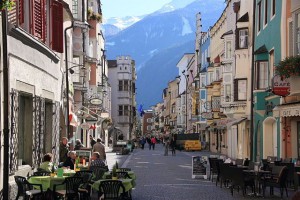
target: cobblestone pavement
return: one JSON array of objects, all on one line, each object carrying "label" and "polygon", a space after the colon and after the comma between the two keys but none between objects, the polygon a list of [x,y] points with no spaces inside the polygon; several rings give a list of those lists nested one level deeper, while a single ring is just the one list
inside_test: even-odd
[{"label": "cobblestone pavement", "polygon": [[[164,156],[164,150],[163,145],[159,144],[155,146],[155,150],[150,150],[146,147],[144,150],[136,149],[124,160],[124,155],[122,162],[123,167],[128,167],[135,171],[137,178],[136,183],[137,183],[136,187],[133,191],[133,200],[187,200],[206,199],[211,200],[244,199],[259,199],[248,196],[243,197],[241,192],[234,191],[234,195],[232,197],[229,189],[223,187],[217,186],[209,180],[199,179],[191,179],[192,162],[192,156],[203,155],[208,155],[210,152],[176,152],[176,156],[172,156],[169,151],[169,156]],[[269,195],[269,189],[267,188],[265,199],[280,199],[279,191],[275,189],[275,195],[271,198]],[[294,191],[290,190],[288,195],[291,197]],[[290,198],[284,197],[285,200]]]}]

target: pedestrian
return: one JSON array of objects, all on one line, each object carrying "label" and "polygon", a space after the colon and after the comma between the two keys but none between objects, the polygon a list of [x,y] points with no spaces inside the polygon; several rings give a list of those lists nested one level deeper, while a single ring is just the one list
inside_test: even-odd
[{"label": "pedestrian", "polygon": [[155,147],[156,142],[157,144],[156,138],[152,136],[151,141],[152,148],[154,151]]},{"label": "pedestrian", "polygon": [[146,141],[144,137],[141,137],[140,141],[141,149],[144,149],[144,144],[145,146]]},{"label": "pedestrian", "polygon": [[169,144],[169,139],[168,138],[164,138],[164,142],[165,150],[164,156],[168,156]]},{"label": "pedestrian", "polygon": [[90,135],[90,144],[92,149],[94,145],[95,143],[96,145],[96,141],[92,135]]},{"label": "pedestrian", "polygon": [[170,147],[172,151],[172,156],[176,156],[176,152],[175,148],[176,146],[176,142],[174,136],[173,136],[170,141]]},{"label": "pedestrian", "polygon": [[151,150],[152,142],[151,144],[151,140],[148,136],[146,139],[146,140],[149,146],[149,150]]},{"label": "pedestrian", "polygon": [[95,168],[99,167],[105,169],[107,168],[105,163],[102,159],[101,161],[100,154],[99,152],[93,152],[91,157],[90,159],[89,166],[89,170],[94,171]]},{"label": "pedestrian", "polygon": [[68,156],[69,148],[68,143],[68,139],[65,137],[63,137],[60,144],[59,151],[59,157],[60,155],[59,160],[61,162],[65,162],[67,160]]},{"label": "pedestrian", "polygon": [[68,156],[66,160],[63,164],[63,167],[68,167],[73,170],[74,170],[74,166],[76,157],[76,152],[74,151],[70,151],[68,154]]},{"label": "pedestrian", "polygon": [[100,156],[100,159],[104,161],[106,160],[106,158],[105,147],[103,143],[102,145],[102,140],[99,138],[97,138],[97,140],[96,145],[95,143],[92,151],[93,152],[99,152]]},{"label": "pedestrian", "polygon": [[75,145],[74,150],[79,150],[83,147],[85,146],[82,144],[80,139],[78,139],[75,141]]}]

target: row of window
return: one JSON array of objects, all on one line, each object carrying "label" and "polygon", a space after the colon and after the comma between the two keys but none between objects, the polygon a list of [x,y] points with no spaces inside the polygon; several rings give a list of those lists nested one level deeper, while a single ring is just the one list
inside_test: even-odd
[{"label": "row of window", "polygon": [[135,94],[135,83],[130,80],[119,80],[119,86],[118,84],[119,90],[120,91],[133,91]]},{"label": "row of window", "polygon": [[119,105],[118,115],[121,116],[131,116],[133,115],[134,117],[135,113],[135,107],[133,107],[129,105]]},{"label": "row of window", "polygon": [[[264,0],[264,7],[263,5],[263,1],[258,2],[257,7],[257,32],[261,32],[260,31],[262,27],[262,21],[265,28],[268,22],[269,12],[269,7],[268,3],[270,2],[271,3],[270,8],[270,19],[271,19],[275,16],[276,10],[276,0],[270,0],[272,1],[266,0]],[[263,20],[262,18],[263,16]]]},{"label": "row of window", "polygon": [[21,0],[17,0],[16,3],[17,24],[18,26],[34,36],[36,38],[50,47],[54,50],[61,53],[63,52],[63,7],[61,3],[57,1],[52,0],[48,1],[44,0],[33,0],[29,1]]}]

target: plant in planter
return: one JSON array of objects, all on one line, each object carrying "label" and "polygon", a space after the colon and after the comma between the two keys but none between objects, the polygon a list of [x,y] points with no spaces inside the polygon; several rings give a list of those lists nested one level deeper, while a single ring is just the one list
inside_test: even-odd
[{"label": "plant in planter", "polygon": [[117,176],[116,169],[117,169],[115,164],[112,169],[112,180],[117,180],[118,179]]},{"label": "plant in planter", "polygon": [[5,10],[3,9],[11,10],[15,4],[16,4],[14,0],[3,0],[0,4],[0,10]]},{"label": "plant in planter", "polygon": [[299,55],[297,56],[293,56],[285,58],[284,60],[280,61],[276,67],[276,74],[281,76],[283,78],[288,78],[291,76],[300,76],[300,57]]}]

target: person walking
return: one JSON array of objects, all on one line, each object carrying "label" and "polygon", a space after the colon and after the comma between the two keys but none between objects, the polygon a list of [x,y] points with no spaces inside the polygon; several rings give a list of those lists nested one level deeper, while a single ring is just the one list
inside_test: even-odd
[{"label": "person walking", "polygon": [[170,147],[172,151],[172,156],[176,156],[176,149],[175,151],[176,142],[174,136],[171,138],[170,145]]},{"label": "person walking", "polygon": [[59,162],[65,162],[67,160],[68,156],[69,148],[68,143],[68,139],[65,137],[63,137],[60,144],[59,149]]},{"label": "person walking", "polygon": [[93,147],[96,143],[96,141],[92,135],[90,135],[90,144],[92,149]]},{"label": "person walking", "polygon": [[146,140],[149,146],[149,150],[151,150],[151,145],[152,147],[151,141],[152,140],[148,137],[147,136]]},{"label": "person walking", "polygon": [[169,144],[169,139],[168,138],[164,138],[164,142],[165,150],[164,156],[168,156]]},{"label": "person walking", "polygon": [[157,141],[156,142],[156,138],[152,136],[151,141],[152,149],[154,150],[155,149],[155,145]]},{"label": "person walking", "polygon": [[144,149],[144,144],[145,146],[146,141],[144,137],[141,137],[140,141],[141,149]]},{"label": "person walking", "polygon": [[102,145],[102,140],[99,138],[97,138],[97,140],[96,144],[94,144],[92,152],[99,152],[100,156],[100,159],[104,161],[106,160],[106,158],[105,147],[103,143]]}]

